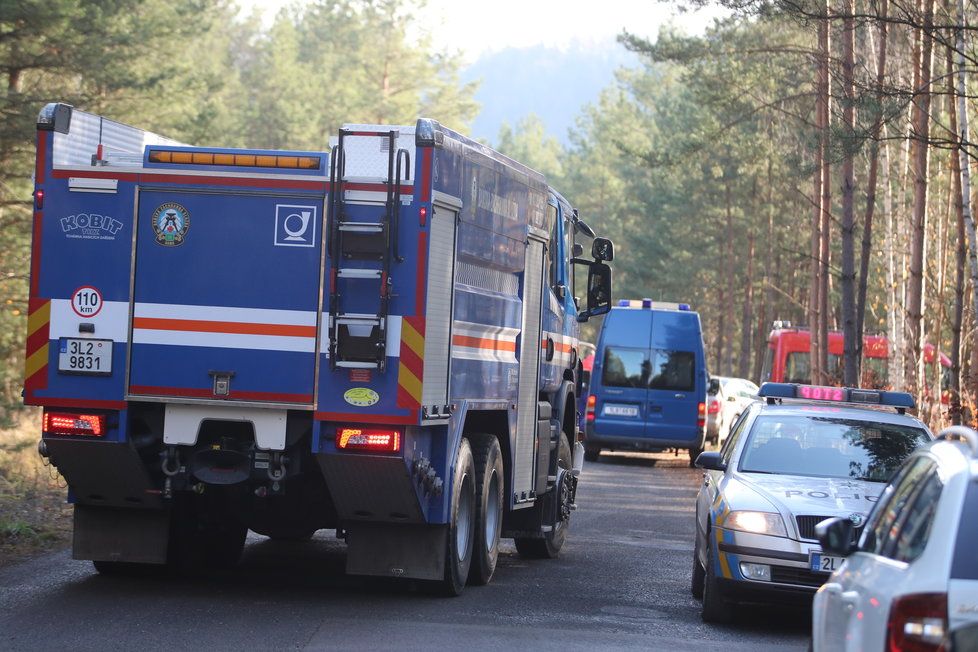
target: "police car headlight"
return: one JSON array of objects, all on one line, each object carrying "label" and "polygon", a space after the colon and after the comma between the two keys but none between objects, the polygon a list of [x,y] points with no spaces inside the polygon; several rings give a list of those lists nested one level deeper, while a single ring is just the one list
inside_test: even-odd
[{"label": "police car headlight", "polygon": [[777,513],[750,511],[734,511],[729,514],[722,524],[725,528],[752,533],[786,537],[786,529],[781,515]]}]

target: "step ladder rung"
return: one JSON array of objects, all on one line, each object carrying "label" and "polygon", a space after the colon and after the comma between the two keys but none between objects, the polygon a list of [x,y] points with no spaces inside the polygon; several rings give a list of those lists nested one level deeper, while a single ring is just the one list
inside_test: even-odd
[{"label": "step ladder rung", "polygon": [[349,222],[342,222],[337,226],[340,231],[356,233],[383,233],[385,226],[383,223],[371,223]]},{"label": "step ladder rung", "polygon": [[381,279],[382,270],[374,269],[342,268],[338,269],[338,278],[345,278],[368,279]]},{"label": "step ladder rung", "polygon": [[341,368],[366,369],[374,369],[379,368],[379,364],[371,362],[360,362],[337,360],[334,366]]}]

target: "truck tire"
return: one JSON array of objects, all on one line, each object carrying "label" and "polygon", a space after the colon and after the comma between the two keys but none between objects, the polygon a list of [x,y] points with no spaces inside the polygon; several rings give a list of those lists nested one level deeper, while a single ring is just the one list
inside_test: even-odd
[{"label": "truck tire", "polygon": [[485,585],[491,580],[497,564],[504,506],[504,477],[501,450],[496,435],[474,435],[471,437],[474,459],[476,494],[476,519],[475,523],[472,561],[467,583],[474,585]]},{"label": "truck tire", "polygon": [[732,606],[720,593],[715,571],[714,546],[709,544],[709,533],[707,539],[707,562],[705,572],[701,617],[704,622],[720,624],[729,623],[732,618]]},{"label": "truck tire", "polygon": [[450,518],[448,531],[444,578],[441,583],[442,592],[450,596],[460,595],[465,586],[468,577],[473,555],[473,542],[476,518],[476,479],[474,462],[469,442],[463,437],[460,443],[453,475],[451,491]]},{"label": "truck tire", "polygon": [[[558,517],[551,530],[545,533],[542,538],[516,537],[514,540],[517,551],[523,558],[540,559],[553,559],[557,557],[566,539],[569,521],[559,517],[561,507],[559,503],[568,497],[561,495],[563,487],[558,485],[555,489],[544,496],[542,503],[542,514],[547,515],[552,514],[555,509],[558,513]],[[566,436],[562,434],[559,439],[558,452],[558,467],[567,471],[571,470],[571,450]],[[556,507],[553,501],[558,501]]]}]

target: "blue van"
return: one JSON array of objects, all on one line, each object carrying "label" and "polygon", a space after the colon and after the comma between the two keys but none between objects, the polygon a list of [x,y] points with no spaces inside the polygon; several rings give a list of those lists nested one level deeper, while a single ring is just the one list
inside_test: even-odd
[{"label": "blue van", "polygon": [[705,444],[705,402],[709,382],[699,315],[684,304],[666,304],[647,300],[623,300],[605,316],[598,340],[585,415],[585,459],[595,461],[602,450],[660,451],[673,448],[689,450],[691,465]]}]

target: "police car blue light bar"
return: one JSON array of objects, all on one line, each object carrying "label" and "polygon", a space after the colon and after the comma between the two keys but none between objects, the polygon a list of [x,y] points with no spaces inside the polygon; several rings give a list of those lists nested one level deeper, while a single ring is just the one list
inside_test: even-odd
[{"label": "police car blue light bar", "polygon": [[870,404],[903,409],[914,409],[916,405],[914,399],[910,393],[887,391],[788,383],[775,383],[767,382],[762,384],[758,392],[759,397],[771,399],[798,399],[810,401],[816,401]]}]

